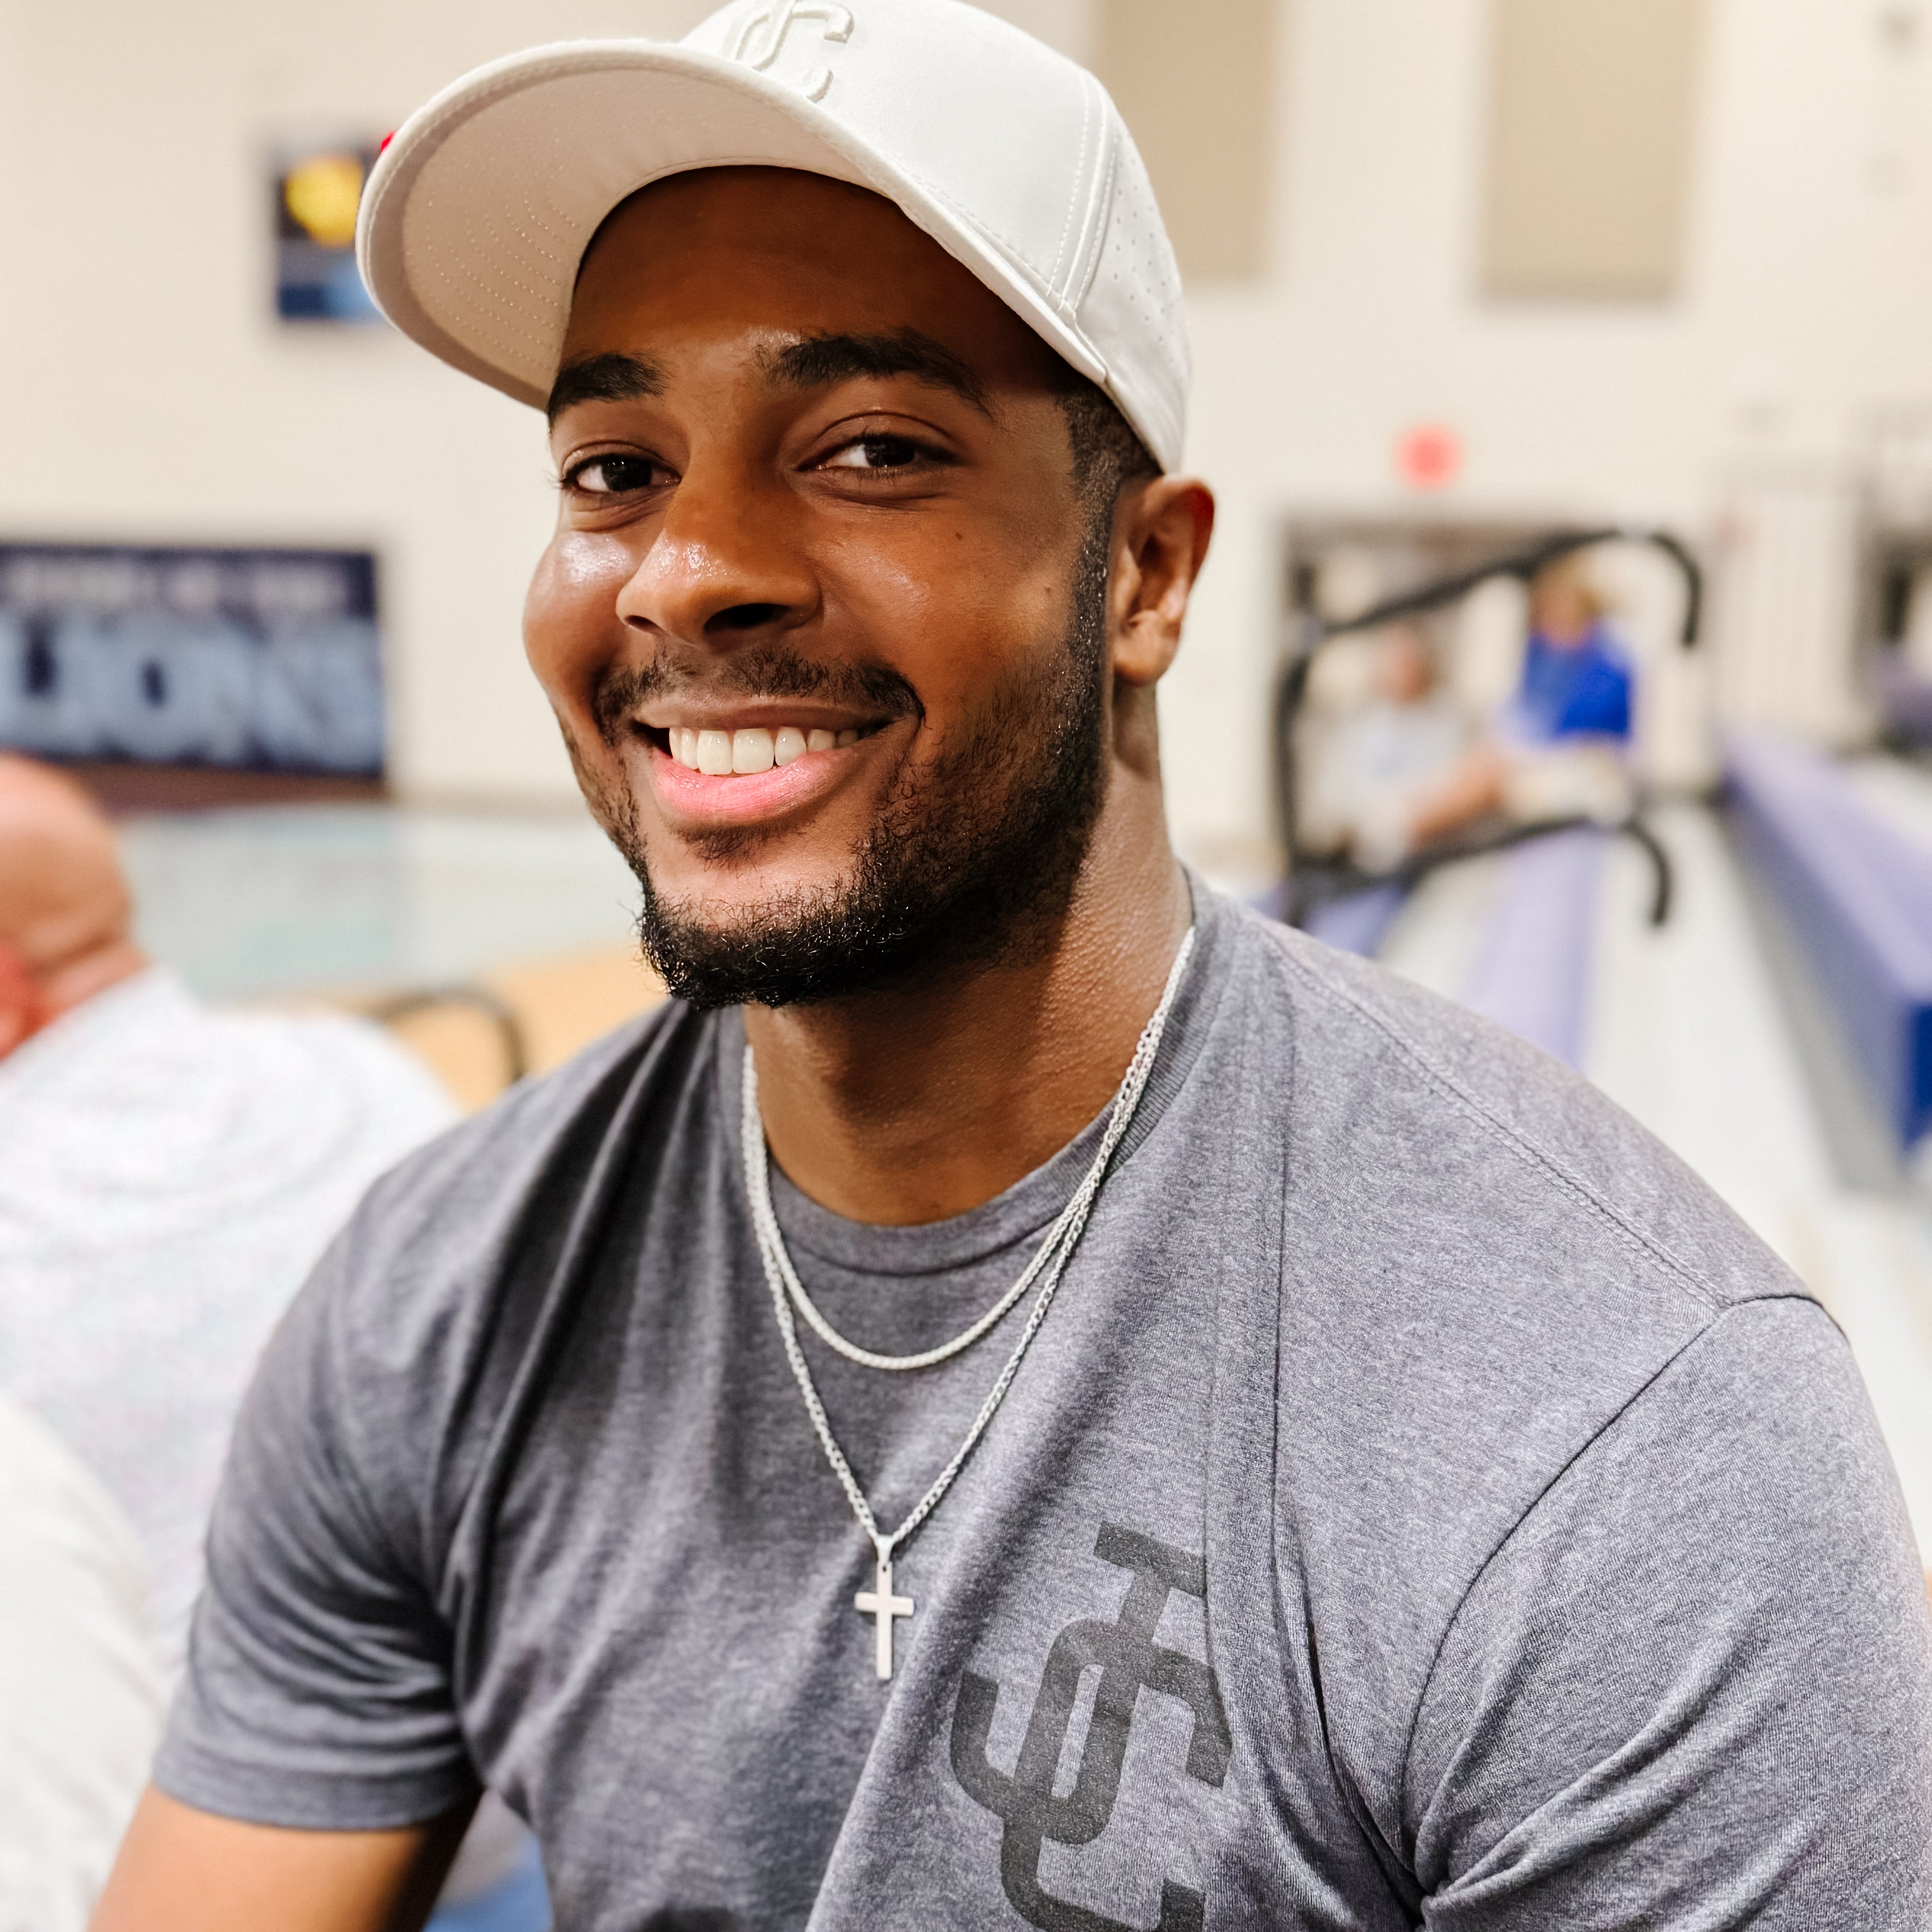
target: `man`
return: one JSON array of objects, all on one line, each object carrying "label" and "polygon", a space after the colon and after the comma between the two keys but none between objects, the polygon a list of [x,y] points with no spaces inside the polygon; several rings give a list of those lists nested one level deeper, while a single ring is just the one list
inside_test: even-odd
[{"label": "man", "polygon": [[[261,1348],[313,1263],[374,1176],[452,1121],[455,1110],[428,1072],[372,1025],[344,1016],[213,1011],[142,953],[130,934],[132,908],[110,826],[90,797],[56,770],[0,754],[0,1386],[52,1427],[127,1513],[146,1559],[141,1609],[167,1675],[182,1668],[209,1514],[233,1420]],[[526,1834],[494,1801],[471,1832],[448,1896],[505,1899],[537,1886]],[[19,1658],[29,1681],[55,1670],[50,1656]],[[543,1923],[540,1900],[520,1923]]]},{"label": "man", "polygon": [[1347,854],[1366,871],[1388,870],[1407,856],[1412,803],[1456,766],[1469,734],[1466,719],[1439,684],[1430,639],[1418,626],[1406,623],[1352,641],[1353,648],[1334,668],[1366,692],[1347,693],[1308,718],[1307,779],[1301,812],[1300,843],[1310,850]]},{"label": "man", "polygon": [[59,772],[0,753],[0,1386],[48,1422],[105,1485],[136,1527],[154,1582],[155,1631],[170,1669],[179,1669],[201,1568],[201,1547],[232,1420],[262,1347],[310,1268],[374,1177],[454,1119],[454,1109],[428,1072],[370,1024],[343,1016],[211,1010],[139,950],[112,827],[91,799]]},{"label": "man", "polygon": [[1185,382],[1174,266],[1132,146],[1090,77],[953,0],[855,0],[850,7],[737,4],[676,48],[596,43],[518,56],[458,84],[397,136],[364,204],[364,268],[392,318],[458,365],[550,409],[560,512],[527,606],[527,646],[595,807],[640,876],[646,946],[680,998],[380,1183],[280,1331],[237,1433],[188,1682],[98,1921],[104,1932],[406,1926],[482,1778],[532,1819],[564,1927],[1537,1927],[1666,1923],[1908,1928],[1932,1908],[1932,1678],[1925,1609],[1898,1496],[1843,1343],[1821,1312],[1697,1183],[1604,1102],[1530,1048],[1213,898],[1175,865],[1162,829],[1154,711],[1212,519],[1205,488],[1176,476]]},{"label": "man", "polygon": [[1623,743],[1630,736],[1633,678],[1629,654],[1606,623],[1605,601],[1574,554],[1544,567],[1528,586],[1529,630],[1518,688],[1509,710],[1514,732],[1528,742],[1543,746],[1581,737]]}]

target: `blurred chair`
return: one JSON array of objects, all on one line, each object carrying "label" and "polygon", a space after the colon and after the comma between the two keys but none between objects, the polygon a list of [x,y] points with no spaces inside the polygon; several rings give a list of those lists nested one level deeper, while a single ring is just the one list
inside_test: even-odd
[{"label": "blurred chair", "polygon": [[[466,1876],[464,1867],[475,1858],[472,1843],[489,1834],[482,1812],[446,1883],[442,1900],[424,1932],[545,1932],[551,1922],[550,1902],[535,1839],[519,1828],[510,1856],[494,1861],[473,1880]],[[485,1804],[500,1803],[486,1793]]]},{"label": "blurred chair", "polygon": [[372,998],[349,998],[349,1009],[380,1021],[432,1068],[454,1100],[466,1109],[480,1108],[518,1078],[548,1072],[605,1034],[650,1009],[664,997],[664,988],[629,946],[572,952],[504,968],[469,982],[394,990]]}]

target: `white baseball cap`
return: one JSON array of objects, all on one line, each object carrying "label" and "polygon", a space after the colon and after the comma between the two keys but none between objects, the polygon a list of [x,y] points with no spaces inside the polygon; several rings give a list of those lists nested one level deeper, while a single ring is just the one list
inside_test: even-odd
[{"label": "white baseball cap", "polygon": [[627,39],[558,43],[496,61],[458,80],[410,118],[387,144],[365,189],[358,224],[358,263],[375,301],[397,328],[447,362],[522,401],[542,407],[556,376],[578,268],[594,231],[615,206],[640,187],[680,172],[737,164],[786,167],[853,182],[888,197],[1114,400],[1165,469],[1179,466],[1190,370],[1178,269],[1143,164],[1117,109],[1094,76],[1018,29],[961,0],[736,0],[675,44]]}]

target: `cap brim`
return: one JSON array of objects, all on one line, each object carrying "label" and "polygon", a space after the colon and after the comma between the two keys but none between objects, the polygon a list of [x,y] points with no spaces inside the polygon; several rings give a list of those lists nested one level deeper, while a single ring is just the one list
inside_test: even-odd
[{"label": "cap brim", "polygon": [[527,404],[544,406],[556,374],[581,256],[598,226],[626,196],[655,181],[692,170],[736,165],[791,168],[852,182],[884,195],[1011,307],[1082,375],[1106,386],[1108,370],[1079,331],[999,248],[923,185],[802,94],[743,64],[682,46],[616,40],[563,44],[516,54],[468,75],[411,117],[384,149],[365,190],[358,228],[358,260],[374,301],[397,328],[450,364]]}]

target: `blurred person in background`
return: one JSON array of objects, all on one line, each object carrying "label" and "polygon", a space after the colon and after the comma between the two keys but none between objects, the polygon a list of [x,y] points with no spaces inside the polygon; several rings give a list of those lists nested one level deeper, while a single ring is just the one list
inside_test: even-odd
[{"label": "blurred person in background", "polygon": [[86,793],[57,770],[0,754],[0,1387],[45,1420],[102,1481],[132,1521],[152,1572],[156,1633],[171,1668],[178,1668],[200,1571],[202,1544],[235,1413],[262,1347],[314,1262],[375,1177],[454,1119],[454,1107],[428,1070],[374,1025],[346,1016],[222,1011],[206,1006],[134,943],[132,905],[109,822]]},{"label": "blurred person in background", "polygon": [[1578,816],[1610,821],[1627,814],[1634,801],[1627,760],[1633,721],[1634,672],[1628,652],[1609,624],[1605,604],[1580,560],[1573,556],[1545,566],[1530,585],[1528,634],[1516,689],[1476,746],[1432,782],[1407,790],[1370,820],[1371,834],[1359,856],[1373,869],[1389,869],[1407,856],[1491,820],[1520,824]]},{"label": "blurred person in background", "polygon": [[1594,1089],[1473,1015],[1219,898],[1179,865],[1166,830],[1156,706],[1213,528],[1212,495],[1182,472],[1188,364],[1178,271],[1132,140],[1093,77],[983,10],[938,0],[741,4],[674,45],[586,40],[493,62],[404,124],[364,194],[361,255],[374,292],[405,333],[549,415],[556,524],[526,599],[524,641],[595,812],[640,880],[645,944],[675,998],[418,1154],[376,1186],[276,1333],[236,1432],[183,1690],[99,1914],[112,1932],[400,1932],[487,1780],[533,1821],[569,1932],[1034,1925],[1054,1932],[1750,1924],[1760,1932],[1922,1932],[1932,1912],[1932,1629],[1900,1492],[1843,1335],[1717,1198]]},{"label": "blurred person in background", "polygon": [[[373,1179],[454,1119],[455,1108],[427,1069],[373,1024],[346,1016],[216,1010],[144,956],[131,936],[132,906],[110,824],[84,790],[56,770],[0,754],[0,1386],[63,1438],[128,1514],[152,1576],[153,1635],[170,1676],[182,1667],[208,1518],[236,1411],[261,1350],[306,1274]],[[493,1803],[453,1882],[464,1898],[511,1880],[526,1849],[522,1832]]]},{"label": "blurred person in background", "polygon": [[[1402,623],[1359,640],[1368,701],[1336,704],[1339,715],[1311,736],[1309,784],[1302,843],[1313,850],[1345,849],[1364,870],[1381,871],[1400,861],[1408,849],[1414,805],[1458,759],[1470,735],[1466,718],[1441,688],[1430,641],[1419,626]],[[1316,658],[1317,679],[1342,656],[1338,646]]]},{"label": "blurred person in background", "polygon": [[1504,713],[1504,732],[1527,745],[1546,746],[1575,738],[1626,743],[1632,729],[1633,671],[1628,652],[1608,624],[1606,604],[1581,560],[1574,555],[1548,565],[1533,580],[1529,591],[1529,627],[1517,691]]},{"label": "blurred person in background", "polygon": [[150,1629],[146,1566],[120,1510],[68,1449],[39,1422],[0,1396],[0,1932],[82,1932],[147,1774],[163,1720],[164,1675]]}]

